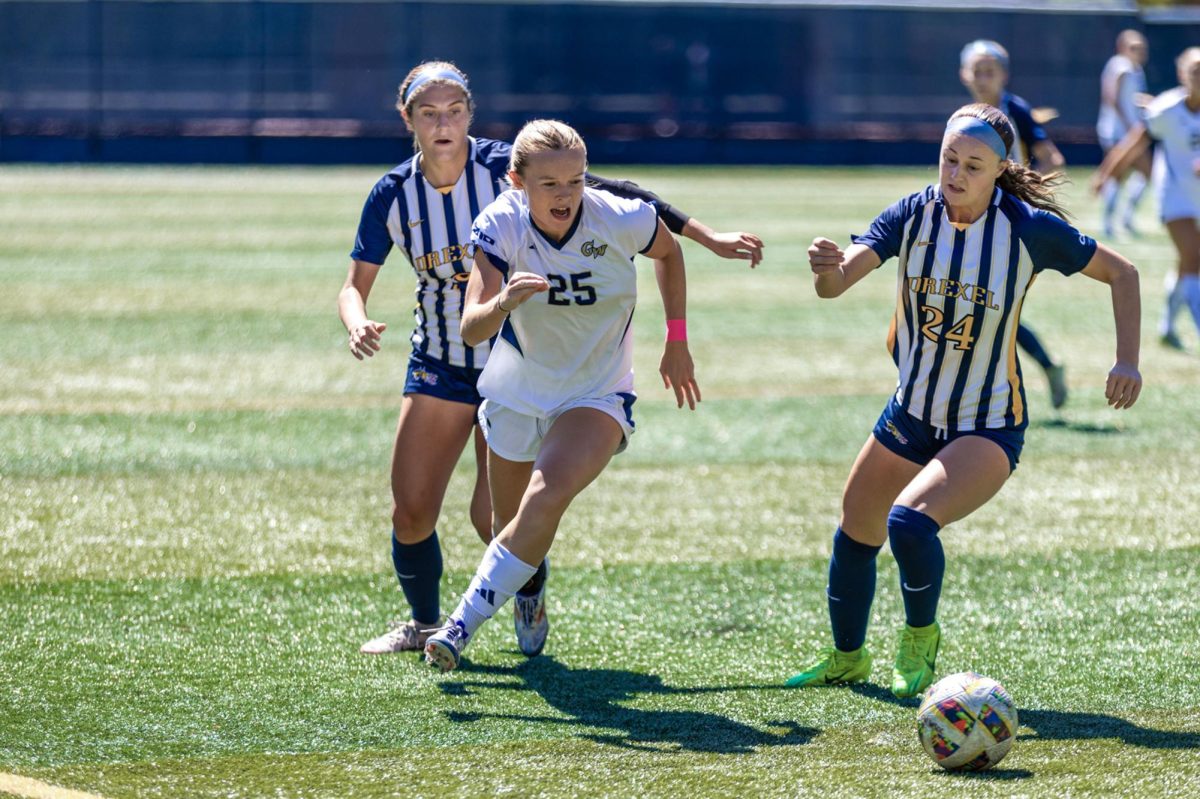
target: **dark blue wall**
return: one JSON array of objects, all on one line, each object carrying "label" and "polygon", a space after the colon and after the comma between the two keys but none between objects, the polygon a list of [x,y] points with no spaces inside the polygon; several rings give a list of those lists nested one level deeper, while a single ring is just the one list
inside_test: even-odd
[{"label": "dark blue wall", "polygon": [[0,2],[0,160],[68,160],[230,162],[394,162],[411,151],[393,106],[396,86],[411,66],[427,58],[452,59],[469,73],[478,104],[476,132],[506,138],[531,117],[552,116],[569,121],[585,133],[598,161],[900,163],[929,161],[946,115],[967,99],[956,75],[958,50],[970,38],[993,37],[1009,47],[1013,60],[1012,89],[1039,106],[1054,106],[1061,114],[1050,130],[1072,162],[1096,160],[1093,133],[1099,73],[1121,28],[1142,26],[1151,41],[1152,61],[1147,70],[1154,91],[1173,84],[1172,56],[1200,39],[1196,25],[1140,25],[1135,15],[968,12],[701,5],[315,2],[131,2],[127,0]]}]

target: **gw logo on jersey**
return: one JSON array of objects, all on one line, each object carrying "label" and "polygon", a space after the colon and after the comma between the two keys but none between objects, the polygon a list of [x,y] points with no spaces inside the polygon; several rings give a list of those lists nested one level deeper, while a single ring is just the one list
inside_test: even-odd
[{"label": "gw logo on jersey", "polygon": [[594,240],[590,240],[581,245],[581,254],[588,257],[598,258],[603,256],[607,249],[607,244],[596,245]]},{"label": "gw logo on jersey", "polygon": [[913,293],[922,294],[934,294],[967,301],[975,304],[982,305],[992,310],[1000,310],[999,306],[995,303],[994,292],[984,287],[945,278],[939,279],[918,276],[909,278],[909,288]]},{"label": "gw logo on jersey", "polygon": [[495,240],[486,234],[485,235],[477,225],[472,228],[472,235],[491,245],[495,246],[496,244]]}]

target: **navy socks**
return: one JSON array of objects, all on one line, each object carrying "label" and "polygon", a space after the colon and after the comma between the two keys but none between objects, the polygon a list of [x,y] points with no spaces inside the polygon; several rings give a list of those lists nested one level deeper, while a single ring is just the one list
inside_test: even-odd
[{"label": "navy socks", "polygon": [[935,621],[945,567],[944,551],[938,535],[941,526],[925,513],[895,504],[888,515],[888,531],[891,548],[898,565],[907,624],[912,627],[926,627]]},{"label": "navy socks", "polygon": [[392,541],[392,557],[396,575],[405,596],[412,609],[412,619],[427,624],[434,624],[440,619],[439,585],[443,570],[442,554],[436,531],[424,540],[415,544],[403,544],[397,541],[393,530]]},{"label": "navy socks", "polygon": [[876,582],[876,559],[881,547],[864,544],[854,540],[839,527],[834,536],[827,591],[828,604],[835,647],[842,652],[856,651],[864,644]]}]

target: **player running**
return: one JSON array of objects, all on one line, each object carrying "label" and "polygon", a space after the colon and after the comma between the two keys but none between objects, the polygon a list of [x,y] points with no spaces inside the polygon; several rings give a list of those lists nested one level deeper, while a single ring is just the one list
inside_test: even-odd
[{"label": "player running", "polygon": [[1109,152],[1093,179],[1093,190],[1099,190],[1112,177],[1129,168],[1155,141],[1159,144],[1154,157],[1153,176],[1162,220],[1177,251],[1177,274],[1168,275],[1166,300],[1159,331],[1162,343],[1177,350],[1183,347],[1173,324],[1178,311],[1186,305],[1200,330],[1200,47],[1192,47],[1181,53],[1176,62],[1180,86],[1156,97],[1146,108],[1144,122],[1133,127],[1122,141]]},{"label": "player running", "polygon": [[[1109,58],[1101,74],[1101,102],[1096,128],[1099,142],[1107,154],[1126,134],[1142,120],[1141,101],[1146,97],[1147,85],[1143,67],[1148,57],[1148,47],[1146,39],[1140,32],[1131,29],[1120,32],[1116,44],[1116,54]],[[1130,234],[1136,234],[1133,218],[1151,173],[1151,164],[1148,152],[1144,152],[1133,162],[1131,170],[1116,175],[1104,183],[1102,191],[1103,209],[1102,225],[1105,236],[1112,238],[1115,234],[1114,220],[1123,181],[1126,185],[1127,197],[1121,220],[1122,225]]]},{"label": "player running", "polygon": [[898,297],[889,342],[899,368],[898,387],[853,465],[844,490],[840,523],[834,535],[827,592],[834,646],[823,650],[816,663],[787,682],[792,687],[860,682],[870,677],[871,657],[864,644],[876,580],[876,556],[888,540],[899,567],[905,617],[892,672],[891,691],[898,697],[915,697],[933,682],[941,634],[936,615],[945,565],[939,530],[977,510],[999,491],[1017,465],[1028,421],[1022,373],[1015,349],[1016,328],[1027,291],[1040,271],[1078,272],[1110,285],[1116,330],[1116,362],[1108,374],[1105,395],[1115,409],[1131,407],[1142,385],[1138,367],[1140,305],[1137,272],[1124,258],[1068,225],[1052,191],[1053,183],[1012,158],[1015,133],[1009,120],[991,105],[975,104],[958,109],[949,120],[942,143],[938,183],[891,205],[843,252],[833,240],[816,238],[808,250],[817,295],[836,298],[891,257],[899,258]]},{"label": "player running", "polygon": [[[561,519],[572,500],[600,474],[613,456],[623,450],[634,430],[631,323],[637,294],[636,254],[653,259],[667,318],[667,340],[659,369],[665,384],[674,390],[678,404],[694,408],[700,397],[685,332],[686,286],[682,251],[649,204],[585,186],[586,146],[576,131],[561,122],[535,119],[523,128],[514,142],[509,177],[513,186],[478,216],[473,234],[476,264],[468,283],[462,326],[464,341],[481,342],[499,334],[478,386],[485,398],[478,415],[487,440],[489,481],[497,534],[446,627],[429,637],[425,647],[426,661],[446,672],[455,668],[474,633],[543,566]],[[531,622],[544,629],[547,625],[544,606],[534,609]]]}]

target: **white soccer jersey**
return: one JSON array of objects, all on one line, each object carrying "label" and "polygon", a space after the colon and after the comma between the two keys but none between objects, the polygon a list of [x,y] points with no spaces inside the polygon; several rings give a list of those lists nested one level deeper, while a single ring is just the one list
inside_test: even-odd
[{"label": "white soccer jersey", "polygon": [[1153,173],[1163,221],[1168,222],[1184,218],[1200,218],[1200,177],[1195,173],[1200,164],[1200,112],[1191,112],[1185,104],[1186,90],[1179,87],[1156,97],[1146,110],[1145,124],[1149,134],[1161,144],[1155,152]]},{"label": "white soccer jersey", "polygon": [[[1125,120],[1132,124],[1141,119],[1141,109],[1135,104],[1135,95],[1148,91],[1143,69],[1124,55],[1115,55],[1108,60],[1101,74],[1101,102],[1097,125],[1097,134],[1102,144],[1109,148],[1119,141],[1130,130]],[[1106,102],[1106,98],[1113,98],[1113,102]]]},{"label": "white soccer jersey", "polygon": [[1085,267],[1095,251],[1097,243],[1051,213],[1034,208],[997,188],[986,214],[967,227],[952,224],[937,185],[894,203],[874,221],[869,231],[853,240],[871,247],[882,260],[899,257],[897,305],[887,343],[900,370],[896,398],[909,414],[933,426],[952,432],[991,428],[1024,428],[1028,423],[1023,381],[1015,342],[1022,302],[1037,273],[1047,268],[1070,275]]},{"label": "white soccer jersey", "polygon": [[378,182],[364,205],[355,247],[350,258],[382,265],[393,244],[404,253],[417,275],[415,325],[411,338],[414,350],[454,366],[477,370],[485,364],[491,345],[487,340],[472,348],[463,343],[459,328],[466,285],[473,264],[468,235],[477,214],[508,187],[506,175],[511,149],[507,143],[481,138],[470,138],[467,166],[457,182],[447,190],[434,188],[421,172],[419,153],[396,168]]},{"label": "white soccer jersey", "polygon": [[642,201],[623,199],[605,191],[585,188],[580,212],[562,243],[552,242],[532,223],[526,193],[515,190],[505,192],[477,218],[471,240],[506,277],[515,272],[531,272],[545,277],[552,288],[529,299],[506,318],[478,384],[480,393],[490,401],[528,415],[544,417],[568,402],[633,390],[631,323],[636,299],[637,277],[634,256],[651,248],[657,231],[656,209]]}]

